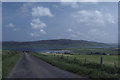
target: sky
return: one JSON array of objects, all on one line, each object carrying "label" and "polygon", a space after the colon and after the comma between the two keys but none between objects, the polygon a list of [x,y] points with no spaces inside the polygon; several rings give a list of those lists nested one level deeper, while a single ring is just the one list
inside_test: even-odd
[{"label": "sky", "polygon": [[3,41],[29,41],[47,40],[50,39],[63,39],[82,40],[93,41],[107,43],[117,43],[118,39],[118,3],[116,2],[69,2],[22,2],[3,2],[2,5],[2,37]]}]

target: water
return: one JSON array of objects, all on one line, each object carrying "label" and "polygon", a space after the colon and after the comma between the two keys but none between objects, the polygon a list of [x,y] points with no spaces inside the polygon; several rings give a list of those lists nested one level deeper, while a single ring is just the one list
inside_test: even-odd
[{"label": "water", "polygon": [[[39,53],[50,52],[54,52],[58,50],[52,50],[55,49],[64,49],[77,48],[82,48],[80,47],[54,47],[42,48],[36,47],[32,48],[34,47],[30,48],[32,47],[29,47],[25,48],[4,48],[1,50],[11,50],[24,51],[33,51]],[[119,47],[115,45],[113,46],[101,46],[103,47],[97,46],[89,47],[89,46],[85,48],[115,48]],[[83,48],[84,48],[84,47],[83,46]]]},{"label": "water", "polygon": [[3,48],[3,50],[10,50],[23,51],[29,51],[40,52],[44,52],[48,51],[48,49],[44,49],[34,48]]}]

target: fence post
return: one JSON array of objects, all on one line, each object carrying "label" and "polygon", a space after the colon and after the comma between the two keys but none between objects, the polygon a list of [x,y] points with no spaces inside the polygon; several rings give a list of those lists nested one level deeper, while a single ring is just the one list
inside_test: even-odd
[{"label": "fence post", "polygon": [[100,63],[102,66],[103,62],[103,57],[101,55],[101,59]]},{"label": "fence post", "polygon": [[85,64],[87,64],[87,58],[85,56]]}]

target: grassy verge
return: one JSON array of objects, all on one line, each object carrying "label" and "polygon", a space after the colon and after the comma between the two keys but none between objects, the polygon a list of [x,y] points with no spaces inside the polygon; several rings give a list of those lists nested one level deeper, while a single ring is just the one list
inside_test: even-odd
[{"label": "grassy verge", "polygon": [[45,54],[31,53],[33,55],[51,64],[64,70],[65,70],[76,73],[77,74],[81,75],[97,80],[108,80],[108,78],[114,80],[118,79],[119,75],[120,77],[119,73],[120,73],[118,70],[118,69],[120,70],[118,67],[107,66],[98,64],[99,63],[85,63],[78,59],[74,58],[68,58],[66,55],[66,57],[62,55],[57,55]]},{"label": "grassy verge", "polygon": [[22,52],[18,51],[9,51],[6,50],[2,51],[2,78],[5,78],[8,74],[13,68],[19,59],[20,59],[21,55]]}]

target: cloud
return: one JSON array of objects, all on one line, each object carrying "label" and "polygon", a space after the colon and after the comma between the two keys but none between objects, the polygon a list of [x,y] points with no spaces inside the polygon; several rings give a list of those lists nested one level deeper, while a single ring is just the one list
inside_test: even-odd
[{"label": "cloud", "polygon": [[12,23],[10,23],[5,26],[11,28],[15,27],[16,26]]},{"label": "cloud", "polygon": [[40,21],[40,19],[39,18],[35,18],[34,20],[33,18],[30,24],[33,29],[42,29],[47,26],[46,25],[44,22]]},{"label": "cloud", "polygon": [[31,8],[35,5],[35,3],[27,2],[29,3],[24,3],[21,8],[21,11],[25,13],[30,12]]},{"label": "cloud", "polygon": [[12,29],[15,31],[19,31],[21,29],[17,28]]},{"label": "cloud", "polygon": [[61,0],[61,5],[64,6],[70,6],[72,8],[77,8],[79,6],[77,2],[78,1],[72,0]]},{"label": "cloud", "polygon": [[111,14],[107,13],[106,16],[107,19],[109,23],[113,23],[114,24],[115,23],[114,18]]},{"label": "cloud", "polygon": [[35,18],[34,20],[33,18],[30,24],[33,30],[34,28],[35,32],[30,33],[31,36],[38,37],[41,35],[39,34],[46,34],[46,31],[43,29],[47,26],[46,25],[44,22],[40,21],[40,19],[39,18]]},{"label": "cloud", "polygon": [[74,31],[70,28],[66,30],[69,32],[71,32]]},{"label": "cloud", "polygon": [[39,17],[44,16],[53,17],[54,16],[51,12],[49,8],[41,7],[43,6],[40,6],[32,8],[32,16],[35,17]]},{"label": "cloud", "polygon": [[87,25],[100,25],[98,26],[105,25],[107,23],[114,24],[115,22],[114,17],[109,13],[104,13],[98,10],[91,11],[85,10],[81,10],[77,12],[73,14],[72,13],[72,17],[78,22],[76,23],[79,23]]},{"label": "cloud", "polygon": [[40,33],[45,34],[46,34],[46,31],[42,29],[41,28]]},{"label": "cloud", "polygon": [[29,34],[33,37],[40,37],[41,34],[46,34],[46,30],[45,32],[42,28],[41,30],[36,32],[32,32]]},{"label": "cloud", "polygon": [[14,31],[19,31],[20,29],[16,27],[15,26],[13,23],[10,23],[8,24],[4,27],[9,28],[10,28]]},{"label": "cloud", "polygon": [[69,37],[73,38],[77,38],[76,39],[80,37],[78,36],[84,35],[79,31],[75,31],[74,29],[70,28],[67,29],[67,30]]},{"label": "cloud", "polygon": [[35,33],[32,32],[29,34],[33,37],[40,37],[40,34],[33,32]]},{"label": "cloud", "polygon": [[[111,34],[107,32],[96,28],[92,28],[85,31],[76,30],[69,28],[67,29],[68,35],[67,33],[68,37],[69,37],[73,39],[78,39],[82,40],[80,39],[85,40],[97,41],[101,42],[102,41],[106,42],[109,40],[107,39],[112,39],[113,35],[112,37],[108,35],[110,35]],[[69,32],[69,30],[70,30],[70,31]],[[72,30],[72,31],[71,32],[71,30]],[[92,36],[92,37],[91,38],[91,36]],[[98,38],[98,36],[99,36],[99,37]]]},{"label": "cloud", "polygon": [[73,8],[77,8],[78,7],[78,3],[76,2],[62,2],[61,5],[64,6],[69,6]]},{"label": "cloud", "polygon": [[53,5],[54,8],[59,8],[58,5]]},{"label": "cloud", "polygon": [[70,37],[74,38],[78,38],[78,35],[74,34],[71,34]]},{"label": "cloud", "polygon": [[99,29],[93,29],[95,28],[88,30],[87,35],[90,35],[96,37],[97,39],[99,35],[99,38],[103,38],[104,37],[105,39],[105,35],[106,37],[110,35],[107,35],[107,33],[106,32]]},{"label": "cloud", "polygon": [[[110,34],[106,32],[99,29],[90,29],[86,35],[88,38],[89,40],[90,37],[88,36],[92,36],[91,40],[94,41],[101,41],[101,40],[105,42],[107,42],[110,38],[111,40],[111,36],[109,36]],[[98,36],[99,36],[99,37],[98,38]]]},{"label": "cloud", "polygon": [[30,33],[31,36],[38,37],[42,34],[46,34],[47,32],[43,29],[48,26],[46,25],[47,24],[43,22],[39,19],[42,17],[48,16],[49,17],[54,17],[54,16],[51,12],[49,8],[47,8],[40,6],[36,6],[38,7],[33,7],[32,9],[32,13],[31,11],[33,19],[31,20],[30,24],[33,30],[34,28],[35,32]]},{"label": "cloud", "polygon": [[[98,0],[61,0],[61,5],[64,6],[68,6],[72,8],[77,8],[82,5],[81,4],[81,3],[79,2],[84,2],[86,3],[82,3],[83,6],[83,4],[86,5],[92,4],[96,4],[100,1]],[[91,3],[88,3],[89,2]]]}]

